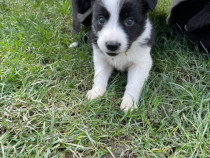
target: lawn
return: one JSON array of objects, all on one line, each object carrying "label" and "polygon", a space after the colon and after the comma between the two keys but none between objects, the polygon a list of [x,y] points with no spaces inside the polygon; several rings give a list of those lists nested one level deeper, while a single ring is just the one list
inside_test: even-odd
[{"label": "lawn", "polygon": [[0,157],[4,158],[13,157],[39,157],[54,158],[61,157],[68,158],[85,157],[89,158],[96,157],[108,158],[115,157],[129,158],[144,157],[210,157],[210,132],[209,128],[210,112],[209,102],[210,98],[210,64],[209,55],[201,52],[185,38],[173,31],[166,25],[165,20],[168,14],[170,6],[170,0],[159,0],[158,5],[151,15],[156,31],[156,42],[152,55],[154,63],[151,73],[142,93],[138,111],[124,113],[119,108],[126,83],[127,73],[115,71],[110,80],[108,89],[105,95],[93,101],[87,101],[86,92],[91,88],[93,76],[93,65],[91,48],[88,42],[80,42],[79,47],[70,50],[69,45],[77,39],[83,39],[84,34],[88,35],[87,28],[83,28],[82,33],[74,37],[71,32],[71,0],[0,0]]}]

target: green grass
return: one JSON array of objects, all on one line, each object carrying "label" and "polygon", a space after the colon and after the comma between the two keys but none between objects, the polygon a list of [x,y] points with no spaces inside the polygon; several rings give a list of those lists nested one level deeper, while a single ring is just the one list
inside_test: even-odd
[{"label": "green grass", "polygon": [[[0,157],[4,158],[13,157],[63,157],[67,158],[76,157],[143,157],[210,157],[210,144],[209,129],[210,109],[209,105],[210,97],[210,91],[209,56],[201,52],[184,38],[166,26],[165,20],[169,11],[170,1],[160,0],[158,6],[151,15],[156,31],[156,44],[153,50],[154,65],[149,79],[142,93],[139,110],[131,113],[123,113],[119,107],[126,82],[126,73],[116,72],[112,75],[107,92],[104,96],[93,101],[87,101],[85,95],[92,85],[93,71],[92,53],[89,44],[83,43],[73,50],[68,47],[75,39],[71,33],[71,17],[70,0],[0,0]],[[87,31],[83,30],[79,37]]]}]

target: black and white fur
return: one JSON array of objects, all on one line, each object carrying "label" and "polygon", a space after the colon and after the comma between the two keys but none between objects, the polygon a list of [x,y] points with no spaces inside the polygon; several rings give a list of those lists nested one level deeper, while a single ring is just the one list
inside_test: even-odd
[{"label": "black and white fur", "polygon": [[150,52],[154,43],[154,37],[153,28],[148,16],[148,11],[154,9],[154,8],[158,0],[96,0],[93,6],[92,32],[91,43],[92,41],[93,52],[94,68],[95,72],[94,77],[94,83],[92,89],[88,91],[87,95],[88,99],[92,100],[93,99],[103,95],[106,90],[109,78],[114,68],[121,71],[128,71],[128,77],[127,82],[126,89],[123,96],[120,108],[125,111],[132,110],[138,107],[138,103],[141,91],[145,82],[149,75],[150,70],[152,66],[152,60]]},{"label": "black and white fur", "polygon": [[[73,33],[76,34],[80,31],[81,24],[85,25],[86,26],[91,26],[92,16],[92,7],[91,9],[92,3],[96,0],[71,0],[72,15],[72,19]],[[74,42],[68,47],[73,48],[71,47],[76,47],[78,46],[78,42]]]},{"label": "black and white fur", "polygon": [[77,33],[81,30],[80,29],[81,24],[83,24],[87,26],[90,26],[91,25],[91,21],[92,13],[91,5],[94,0],[73,0],[71,1],[72,7],[72,17],[73,33]]},{"label": "black and white fur", "polygon": [[172,2],[170,14],[168,18],[167,19],[167,23],[174,28],[180,32],[185,35],[193,42],[199,46],[200,49],[204,51],[210,53],[210,0],[172,0]]}]

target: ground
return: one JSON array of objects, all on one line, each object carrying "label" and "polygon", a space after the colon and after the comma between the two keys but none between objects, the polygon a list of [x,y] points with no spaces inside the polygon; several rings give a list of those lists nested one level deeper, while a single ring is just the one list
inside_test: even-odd
[{"label": "ground", "polygon": [[165,20],[169,12],[170,0],[159,0],[157,8],[150,15],[155,28],[156,36],[156,42],[152,54],[154,62],[151,73],[142,93],[138,111],[124,113],[119,108],[126,82],[126,72],[115,71],[110,80],[108,90],[104,96],[92,101],[87,101],[86,94],[91,87],[93,76],[93,65],[91,48],[87,42],[80,42],[79,47],[70,50],[69,45],[89,32],[85,27],[79,35],[73,36],[71,32],[71,15],[70,0],[0,0],[0,7],[0,157],[70,157],[100,157],[104,158],[117,157],[210,157],[209,119],[210,115],[209,98],[209,82],[210,78],[209,71],[209,55],[201,52],[184,37],[176,33],[166,25]]}]

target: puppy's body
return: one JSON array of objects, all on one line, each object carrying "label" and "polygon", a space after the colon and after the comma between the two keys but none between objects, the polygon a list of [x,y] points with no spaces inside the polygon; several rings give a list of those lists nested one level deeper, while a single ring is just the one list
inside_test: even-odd
[{"label": "puppy's body", "polygon": [[154,42],[154,36],[152,26],[149,19],[147,14],[149,10],[154,8],[156,4],[156,1],[150,0],[147,1],[143,0],[96,0],[93,7],[92,39],[92,43],[94,58],[94,70],[95,68],[94,84],[92,88],[87,95],[89,99],[93,99],[104,94],[107,86],[108,80],[114,68],[122,71],[127,70],[128,72],[128,79],[125,92],[123,98],[121,105],[121,109],[125,111],[131,109],[137,108],[137,106],[140,94],[145,81],[148,78],[150,70],[152,66],[152,59],[150,54],[152,46]]},{"label": "puppy's body", "polygon": [[180,32],[186,35],[191,41],[195,43],[204,51],[210,53],[210,1],[208,0],[173,0],[172,3],[171,11],[169,16],[167,19],[167,23],[174,28]]}]

